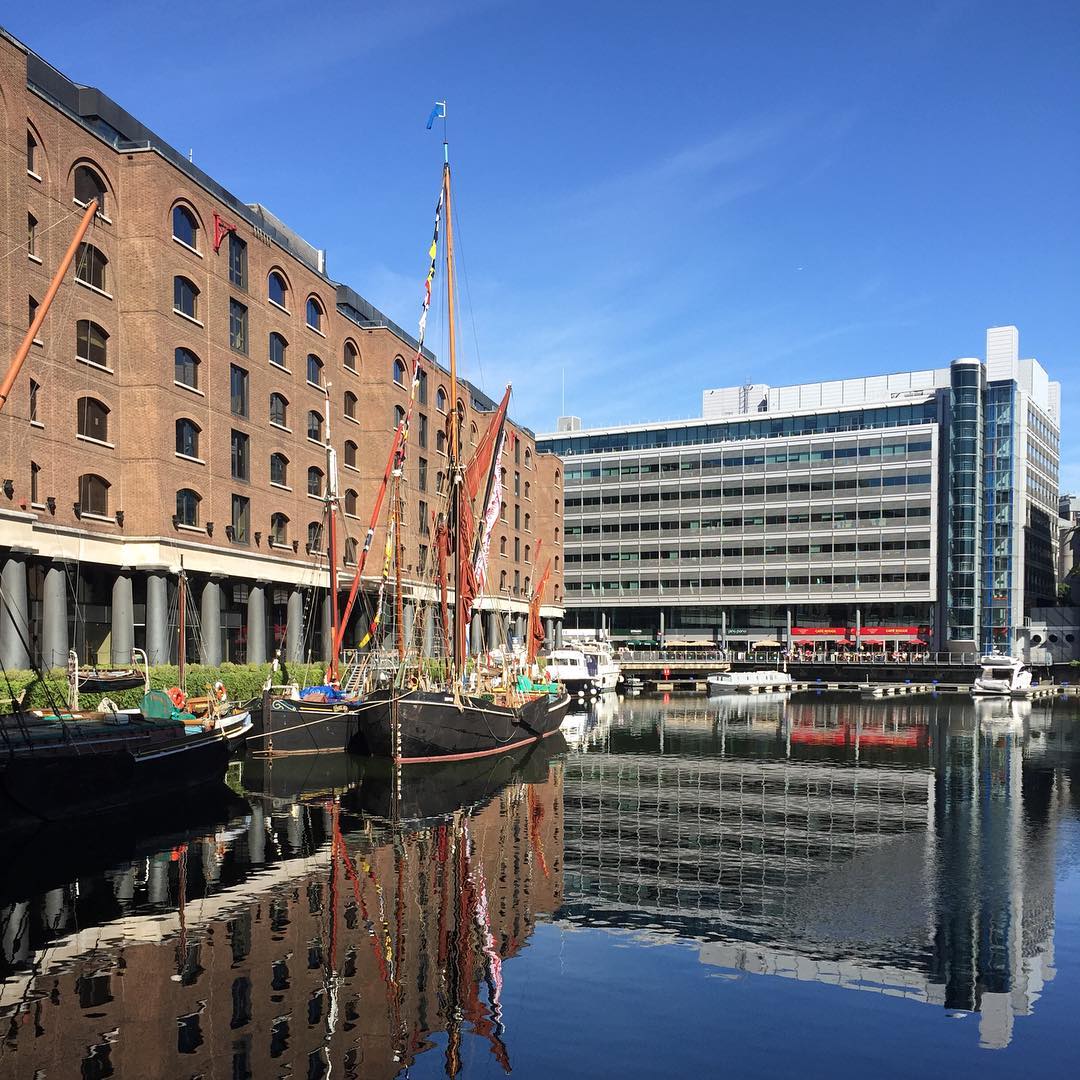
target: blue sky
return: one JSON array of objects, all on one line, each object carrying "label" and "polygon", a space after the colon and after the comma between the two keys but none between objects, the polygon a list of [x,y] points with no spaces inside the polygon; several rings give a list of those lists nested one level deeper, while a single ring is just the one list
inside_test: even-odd
[{"label": "blue sky", "polygon": [[755,380],[774,384],[946,364],[959,355],[983,355],[985,327],[1012,322],[1020,327],[1022,356],[1036,356],[1064,386],[1063,488],[1080,489],[1077,304],[1080,293],[1080,154],[1075,106],[1080,97],[1080,4],[970,0],[883,2],[640,3],[484,0],[227,4],[117,1],[95,7],[55,0],[50,4],[8,6],[3,24],[75,80],[98,86],[246,201],[264,203],[310,241],[329,250],[329,269],[409,329],[414,328],[441,157],[439,138],[423,128],[433,100],[447,98],[462,272],[464,372],[492,393],[512,380],[517,418],[548,431],[560,411],[564,372],[567,410],[594,424],[698,415],[701,388]]}]

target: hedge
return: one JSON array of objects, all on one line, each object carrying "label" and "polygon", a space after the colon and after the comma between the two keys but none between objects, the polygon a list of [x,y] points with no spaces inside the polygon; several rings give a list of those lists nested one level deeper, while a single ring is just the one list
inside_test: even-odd
[{"label": "hedge", "polygon": [[[187,694],[198,697],[206,693],[205,687],[221,680],[232,700],[244,700],[259,697],[271,671],[271,664],[247,665],[225,663],[219,666],[187,665],[185,681]],[[66,669],[50,670],[43,679],[36,671],[9,671],[0,674],[0,698],[15,698],[25,689],[24,705],[28,708],[48,708],[52,704],[67,704],[68,680]],[[139,707],[143,692],[140,687],[129,690],[109,692],[105,694],[80,692],[80,708],[87,709],[95,708],[103,696],[107,696],[122,708]],[[322,683],[325,672],[324,664],[286,664],[286,672],[290,681],[305,685]],[[150,668],[150,686],[155,689],[168,689],[178,684],[179,671],[177,665],[159,665]],[[273,682],[283,682],[283,671],[274,672]]]}]

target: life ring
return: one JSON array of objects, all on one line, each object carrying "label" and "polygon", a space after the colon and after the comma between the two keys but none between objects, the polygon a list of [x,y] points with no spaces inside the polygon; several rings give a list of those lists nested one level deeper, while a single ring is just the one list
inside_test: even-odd
[{"label": "life ring", "polygon": [[228,697],[227,690],[224,684],[219,680],[214,683],[213,689],[216,700],[220,703],[227,701]]},{"label": "life ring", "polygon": [[182,709],[186,705],[187,697],[184,691],[177,687],[173,687],[167,690],[167,693],[174,706],[178,709]]}]

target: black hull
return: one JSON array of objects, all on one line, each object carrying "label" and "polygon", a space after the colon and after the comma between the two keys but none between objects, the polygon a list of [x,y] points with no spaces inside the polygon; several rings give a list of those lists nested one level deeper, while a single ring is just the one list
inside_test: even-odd
[{"label": "black hull", "polygon": [[88,675],[84,678],[80,677],[78,688],[81,693],[105,693],[118,692],[144,686],[145,682],[144,676],[139,673],[118,675],[114,677],[104,674]]},{"label": "black hull", "polygon": [[[443,692],[379,690],[367,697],[358,713],[359,733],[353,747],[357,752],[410,764],[466,760],[503,754],[549,736],[558,730],[569,702],[569,697],[541,695],[516,708],[497,706],[480,698],[465,697],[460,708],[454,702],[452,696]],[[400,754],[395,749],[391,703],[394,693],[400,726]]]},{"label": "black hull", "polygon": [[222,781],[230,749],[224,737],[215,733],[187,737],[174,743],[140,749],[122,748],[92,753],[73,748],[68,752],[48,751],[0,764],[0,829],[20,828],[36,822],[57,822],[145,803],[207,783]]},{"label": "black hull", "polygon": [[578,695],[587,696],[598,693],[599,690],[596,679],[589,677],[578,679],[573,678],[560,680],[571,697]]},{"label": "black hull", "polygon": [[268,693],[264,697],[261,716],[247,737],[248,749],[257,753],[288,754],[304,754],[345,751],[356,736],[358,703],[354,701],[339,703],[311,702],[274,696]]},{"label": "black hull", "polygon": [[506,753],[472,760],[435,762],[424,768],[405,771],[398,780],[392,761],[367,760],[361,782],[342,796],[341,805],[344,811],[383,818],[394,822],[421,823],[444,819],[460,809],[476,812],[512,782],[541,783],[547,780],[550,760],[568,747],[560,732],[556,731],[551,737],[532,741]]}]

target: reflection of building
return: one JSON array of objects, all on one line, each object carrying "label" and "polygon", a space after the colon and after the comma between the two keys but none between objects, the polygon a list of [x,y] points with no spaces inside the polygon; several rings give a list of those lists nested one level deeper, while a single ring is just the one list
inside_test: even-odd
[{"label": "reflection of building", "polygon": [[[1054,806],[1048,785],[1052,772],[1023,768],[1022,727],[973,720],[970,706],[898,701],[897,706],[797,701],[784,709],[763,701],[758,718],[744,702],[669,707],[662,715],[650,701],[628,705],[637,735],[612,730],[609,753],[570,758],[565,781],[566,916],[576,922],[675,934],[702,941],[701,961],[740,970],[818,981],[980,1012],[983,1044],[1004,1045],[1010,1037],[1012,1016],[1027,1014],[1052,971]],[[1045,823],[1021,844],[1021,821],[1037,811]],[[652,745],[639,735],[651,711],[656,726]]]},{"label": "reflection of building", "polygon": [[577,417],[560,418],[557,431],[538,437],[538,449],[561,455],[565,463],[566,598],[572,621],[584,626],[608,625],[616,638],[769,639],[833,640],[916,641],[930,633],[940,648],[1010,647],[1031,606],[1053,602],[1058,484],[1060,389],[1036,360],[1022,360],[1016,327],[994,327],[986,333],[986,359],[958,359],[946,368],[778,387],[759,384],[703,391],[701,418],[583,430]]},{"label": "reflection of building", "polygon": [[[512,977],[501,965],[527,941],[536,920],[555,912],[561,900],[561,774],[556,766],[542,784],[512,786],[470,817],[461,813],[404,834],[366,825],[336,846],[333,810],[279,806],[270,831],[258,820],[234,841],[200,843],[174,858],[169,852],[79,883],[4,912],[6,926],[20,929],[4,938],[4,958],[18,970],[4,986],[3,1013],[10,1016],[10,1040],[0,1065],[0,1076],[29,1076],[63,1061],[73,1074],[142,1078],[200,1075],[324,1077],[333,1074],[392,1077],[432,1044],[432,1035],[447,1031],[447,1068],[469,1034],[482,1038],[501,1061],[514,1049],[503,1042],[500,1006],[501,984]],[[83,929],[84,890],[95,890],[109,916]],[[181,872],[190,875],[190,898],[181,915],[175,903]]]}]

